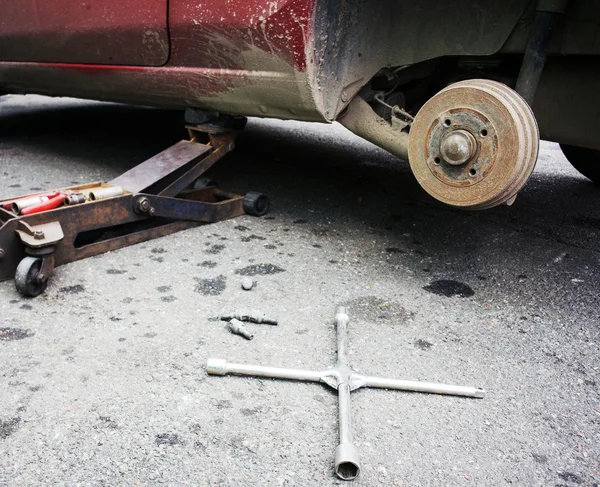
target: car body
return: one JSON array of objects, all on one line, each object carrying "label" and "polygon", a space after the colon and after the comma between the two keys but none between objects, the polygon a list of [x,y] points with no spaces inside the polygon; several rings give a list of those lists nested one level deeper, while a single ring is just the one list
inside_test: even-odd
[{"label": "car body", "polygon": [[399,106],[413,116],[429,98],[453,82],[473,78],[493,79],[514,87],[527,48],[537,8],[564,2],[567,6],[551,36],[547,58],[533,107],[542,138],[589,149],[600,149],[597,127],[600,120],[600,3],[589,0],[565,2],[517,0],[464,1],[452,0],[375,1],[359,0],[161,0],[129,1],[103,0],[27,2],[0,0],[0,92],[57,95],[175,108],[190,108],[233,115],[329,122],[339,119],[353,98],[363,96],[381,117],[386,107],[373,101],[373,92],[384,94],[389,106]]}]

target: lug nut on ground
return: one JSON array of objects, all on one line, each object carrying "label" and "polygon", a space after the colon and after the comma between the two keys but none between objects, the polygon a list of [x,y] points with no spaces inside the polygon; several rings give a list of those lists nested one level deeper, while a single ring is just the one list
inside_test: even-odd
[{"label": "lug nut on ground", "polygon": [[228,324],[228,328],[230,332],[241,336],[248,340],[252,340],[254,336],[247,330],[242,322],[236,319],[232,319]]}]

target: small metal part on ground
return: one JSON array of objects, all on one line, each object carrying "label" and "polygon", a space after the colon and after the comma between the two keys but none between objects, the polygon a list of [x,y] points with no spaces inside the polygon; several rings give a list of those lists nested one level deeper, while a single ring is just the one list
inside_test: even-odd
[{"label": "small metal part on ground", "polygon": [[255,311],[251,312],[242,311],[238,312],[240,311],[220,316],[220,319],[224,321],[237,320],[259,324],[266,324],[275,326],[278,325],[278,321],[276,319],[268,318],[263,314]]},{"label": "small metal part on ground", "polygon": [[244,326],[242,322],[236,319],[232,319],[228,324],[228,328],[230,332],[241,336],[249,340],[253,339],[254,335],[249,332]]}]

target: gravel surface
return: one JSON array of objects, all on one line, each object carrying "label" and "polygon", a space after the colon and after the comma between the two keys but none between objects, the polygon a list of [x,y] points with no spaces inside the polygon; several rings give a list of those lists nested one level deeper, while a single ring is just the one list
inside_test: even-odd
[{"label": "gravel surface", "polygon": [[[338,127],[252,119],[233,153],[209,172],[222,188],[242,193],[253,189],[271,195],[271,213],[262,219],[248,216],[198,228],[60,267],[44,295],[30,300],[18,295],[11,280],[0,284],[0,486],[324,486],[344,484],[333,474],[333,456],[337,441],[337,403],[334,391],[317,384],[207,375],[204,368],[208,356],[246,363],[321,370],[335,361],[334,311],[342,303],[350,312],[350,359],[357,370],[373,375],[484,387],[488,396],[476,399],[365,389],[352,394],[353,431],[363,464],[356,486],[597,486],[600,478],[599,329],[599,191],[568,164],[557,145],[544,142],[536,171],[514,205],[480,212],[461,212],[436,203],[419,188],[406,164]],[[6,197],[97,180],[108,180],[180,139],[180,113],[64,99],[10,96],[0,99],[0,193]],[[253,341],[231,334],[217,317],[224,312],[254,310],[279,319],[280,326],[248,324]],[[251,291],[241,290],[244,276],[255,281]]]}]

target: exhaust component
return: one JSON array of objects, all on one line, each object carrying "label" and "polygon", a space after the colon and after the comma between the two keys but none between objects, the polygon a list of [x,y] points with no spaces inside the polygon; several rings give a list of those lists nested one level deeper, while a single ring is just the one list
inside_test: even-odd
[{"label": "exhaust component", "polygon": [[101,187],[89,192],[89,197],[91,201],[101,200],[123,195],[125,190],[120,186],[114,186],[112,187]]},{"label": "exhaust component", "polygon": [[[352,480],[358,476],[361,468],[358,450],[353,442],[351,423],[350,392],[363,387],[383,388],[479,398],[483,398],[486,393],[483,389],[442,384],[390,379],[361,375],[349,366],[347,356],[349,318],[344,307],[338,307],[335,318],[337,333],[337,363],[335,367],[321,371],[314,371],[302,369],[292,369],[231,363],[219,358],[208,358],[206,369],[209,375],[224,376],[228,374],[314,382],[321,382],[337,390],[338,396],[339,436],[340,442],[335,452],[334,466],[337,476],[344,480]],[[232,322],[238,321],[234,318]]]},{"label": "exhaust component", "polygon": [[408,145],[409,137],[407,132],[394,127],[389,123],[378,115],[360,96],[355,96],[346,109],[338,119],[337,121],[348,129],[361,137],[386,150],[403,160],[408,160]]},{"label": "exhaust component", "polygon": [[536,164],[539,145],[539,133],[537,123],[530,107],[520,95],[505,85],[494,81],[479,79],[473,79],[452,84],[434,96],[420,109],[411,126],[408,151],[411,168],[420,185],[433,197],[449,205],[466,209],[486,209],[502,204],[511,204],[527,181]]}]

